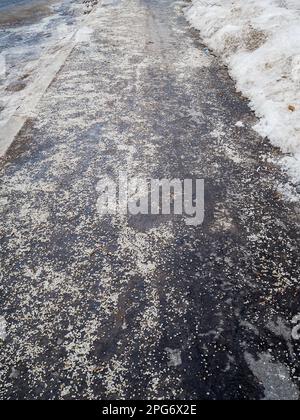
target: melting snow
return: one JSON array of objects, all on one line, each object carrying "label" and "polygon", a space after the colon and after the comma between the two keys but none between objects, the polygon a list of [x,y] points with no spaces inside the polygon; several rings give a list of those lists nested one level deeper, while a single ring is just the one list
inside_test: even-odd
[{"label": "melting snow", "polygon": [[254,127],[261,135],[266,136],[287,155],[284,159],[283,164],[296,183],[300,183],[300,2],[295,0],[193,0],[193,4],[186,12],[187,18],[194,27],[200,31],[205,43],[222,57],[228,66],[231,74],[237,82],[237,88],[250,99],[252,107],[261,121]]}]

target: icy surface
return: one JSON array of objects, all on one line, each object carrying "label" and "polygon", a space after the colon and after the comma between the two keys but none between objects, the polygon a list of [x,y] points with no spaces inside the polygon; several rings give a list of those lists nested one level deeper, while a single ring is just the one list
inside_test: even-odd
[{"label": "icy surface", "polygon": [[250,99],[252,107],[261,121],[254,128],[262,135],[268,137],[275,146],[280,147],[285,156],[282,163],[296,183],[300,183],[300,2],[296,0],[193,0],[193,4],[186,12],[187,18],[194,27],[200,31],[205,43],[222,57],[228,66],[231,74],[237,82],[237,88]]},{"label": "icy surface", "polygon": [[[5,62],[5,70],[1,65],[0,72],[0,130],[15,111],[19,107],[28,88],[41,74],[41,62],[48,57],[54,57],[61,47],[69,42],[80,22],[91,7],[91,1],[73,0],[54,1],[44,2],[38,2],[18,2],[18,7],[14,8],[12,3],[11,8],[1,12],[0,29],[0,60]],[[26,3],[26,10],[20,7]],[[33,19],[28,20],[29,14]],[[2,7],[7,3],[3,2]],[[40,7],[36,11],[35,7]]]}]

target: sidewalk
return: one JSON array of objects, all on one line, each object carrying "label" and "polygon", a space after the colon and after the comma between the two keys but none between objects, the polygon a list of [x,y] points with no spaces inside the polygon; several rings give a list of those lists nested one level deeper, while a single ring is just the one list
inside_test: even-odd
[{"label": "sidewalk", "polygon": [[[10,148],[0,167],[0,247],[1,259],[0,282],[1,301],[0,318],[0,398],[69,399],[264,399],[299,399],[299,342],[291,340],[292,320],[299,309],[299,208],[285,202],[277,187],[284,182],[281,172],[266,160],[277,152],[251,129],[256,121],[246,102],[237,93],[225,69],[198,41],[199,36],[190,29],[182,12],[183,3],[170,0],[103,1],[88,22],[90,41],[77,43]],[[156,216],[99,217],[96,210],[98,181],[107,176],[116,178],[121,170],[130,176],[161,178],[206,178],[206,216],[203,226],[189,228],[180,218]]]}]

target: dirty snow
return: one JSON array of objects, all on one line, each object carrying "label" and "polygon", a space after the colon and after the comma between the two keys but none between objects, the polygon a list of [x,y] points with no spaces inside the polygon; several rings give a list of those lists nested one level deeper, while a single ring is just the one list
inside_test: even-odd
[{"label": "dirty snow", "polygon": [[[49,66],[59,53],[70,41],[76,33],[76,42],[88,42],[91,31],[85,27],[76,32],[77,28],[84,20],[96,1],[89,0],[83,1],[66,0],[62,1],[57,0],[48,3],[48,13],[31,21],[21,20],[22,12],[14,9],[10,12],[21,19],[17,25],[13,22],[0,25],[0,129],[3,128],[12,115],[19,109],[25,98],[30,98],[32,94],[30,87],[39,79],[47,76]],[[32,16],[36,16],[32,10]]]},{"label": "dirty snow", "polygon": [[193,5],[186,10],[186,15],[192,26],[199,30],[204,41],[208,46],[224,59],[229,68],[230,73],[236,81],[238,90],[250,99],[250,104],[260,119],[255,128],[263,137],[267,136],[275,146],[279,147],[285,155],[282,161],[283,166],[293,178],[296,184],[300,184],[300,4],[299,0],[193,0]]}]

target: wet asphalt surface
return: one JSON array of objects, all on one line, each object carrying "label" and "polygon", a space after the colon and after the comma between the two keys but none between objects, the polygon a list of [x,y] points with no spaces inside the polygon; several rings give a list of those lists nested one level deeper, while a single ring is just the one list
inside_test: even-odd
[{"label": "wet asphalt surface", "polygon": [[[0,308],[0,399],[299,399],[299,342],[291,337],[293,317],[299,314],[299,205],[285,202],[277,187],[289,181],[268,158],[275,158],[280,153],[252,130],[256,120],[247,103],[236,91],[226,69],[200,43],[198,33],[189,28],[182,11],[186,3],[169,0],[103,1],[89,23],[94,32],[89,43],[78,44],[44,96],[34,117],[29,120],[1,163],[0,222],[1,245]],[[96,209],[98,182],[106,175],[116,179],[120,170],[139,178],[205,178],[205,220],[202,226],[188,227],[181,216],[99,216]],[[242,121],[245,127],[236,127],[237,121]]]}]

